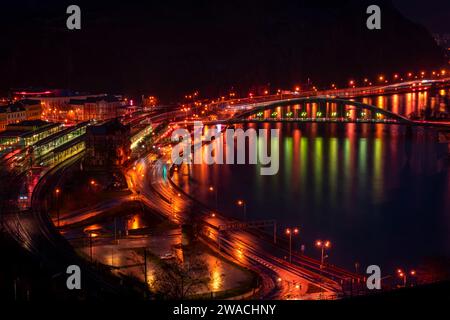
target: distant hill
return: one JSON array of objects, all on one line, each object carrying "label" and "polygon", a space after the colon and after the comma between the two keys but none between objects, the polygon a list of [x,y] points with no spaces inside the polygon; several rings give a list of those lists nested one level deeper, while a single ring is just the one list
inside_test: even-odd
[{"label": "distant hill", "polygon": [[[190,90],[199,89],[202,94],[216,94],[229,91],[230,87],[245,88],[259,84],[270,84],[272,88],[289,87],[308,78],[320,85],[328,85],[333,81],[346,81],[350,78],[409,71],[412,66],[417,70],[442,66],[445,62],[443,50],[438,47],[427,30],[402,16],[388,0],[294,1],[204,1],[194,2],[148,1],[141,3],[131,1],[121,2],[101,1],[82,5],[82,31],[68,31],[65,27],[65,6],[54,0],[44,5],[35,1],[28,1],[20,7],[9,3],[0,15],[0,35],[2,39],[0,54],[0,68],[6,76],[0,77],[0,88],[35,86],[64,87],[90,91],[157,94],[168,102]],[[373,31],[366,29],[366,7],[371,4],[378,4],[382,11],[382,29]]]}]

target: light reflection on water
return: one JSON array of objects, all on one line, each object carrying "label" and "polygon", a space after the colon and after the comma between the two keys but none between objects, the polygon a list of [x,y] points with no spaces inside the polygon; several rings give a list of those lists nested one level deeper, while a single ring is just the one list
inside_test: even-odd
[{"label": "light reflection on water", "polygon": [[[298,250],[302,243],[306,245],[306,254],[319,256],[312,244],[316,238],[326,238],[332,240],[333,248],[330,254],[330,262],[352,268],[355,261],[367,264],[373,263],[392,268],[399,264],[417,264],[425,256],[444,255],[450,256],[450,182],[445,154],[445,147],[436,143],[436,131],[420,128],[408,129],[404,126],[375,124],[295,124],[268,123],[260,124],[260,128],[281,128],[279,147],[280,157],[280,172],[274,176],[260,176],[260,167],[247,165],[193,165],[190,169],[191,175],[178,175],[177,182],[186,190],[214,207],[214,199],[208,191],[210,185],[218,186],[219,194],[219,208],[231,216],[242,218],[242,212],[235,205],[237,199],[246,199],[248,219],[276,219],[280,225],[301,225],[300,240],[295,240],[294,249]],[[442,109],[440,98],[426,92],[370,98],[367,102],[403,114],[411,113],[427,105]],[[250,127],[259,128],[255,123]]]}]

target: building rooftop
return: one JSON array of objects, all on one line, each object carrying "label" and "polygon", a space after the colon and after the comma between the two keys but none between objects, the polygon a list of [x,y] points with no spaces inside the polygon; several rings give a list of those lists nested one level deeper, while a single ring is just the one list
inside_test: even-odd
[{"label": "building rooftop", "polygon": [[34,99],[25,99],[16,102],[0,106],[0,113],[16,112],[21,111],[25,111],[25,106],[35,105],[39,105],[41,101]]},{"label": "building rooftop", "polygon": [[15,130],[8,130],[0,132],[0,139],[5,138],[13,138],[20,137],[24,136],[27,132]]},{"label": "building rooftop", "polygon": [[69,104],[74,105],[82,105],[86,103],[95,103],[100,101],[113,102],[117,102],[121,101],[116,97],[111,95],[105,95],[101,96],[96,96],[88,97],[84,99],[70,99]]},{"label": "building rooftop", "polygon": [[58,123],[47,122],[40,120],[26,120],[21,122],[7,125],[6,130],[0,133],[0,138],[19,137],[25,138],[48,130],[62,125]]},{"label": "building rooftop", "polygon": [[116,118],[111,120],[105,121],[95,125],[87,127],[88,133],[95,135],[104,135],[113,134],[117,132],[128,132],[129,130],[129,126],[124,125]]},{"label": "building rooftop", "polygon": [[21,121],[17,123],[13,123],[8,125],[8,127],[25,127],[36,128],[50,125],[55,124],[42,120],[39,119],[35,120],[27,120]]},{"label": "building rooftop", "polygon": [[0,106],[0,113],[9,113],[14,112],[25,111],[25,108],[21,105],[9,104],[11,105]]}]

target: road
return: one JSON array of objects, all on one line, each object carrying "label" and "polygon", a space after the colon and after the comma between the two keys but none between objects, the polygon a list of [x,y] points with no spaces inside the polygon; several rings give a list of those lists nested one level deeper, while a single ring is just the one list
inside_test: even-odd
[{"label": "road", "polygon": [[[45,274],[50,274],[53,287],[64,292],[68,292],[65,284],[66,270],[69,265],[77,265],[82,269],[83,284],[82,291],[78,293],[82,297],[95,299],[116,296],[120,294],[127,295],[136,294],[124,287],[120,286],[120,279],[112,277],[108,274],[100,272],[77,254],[73,248],[55,228],[48,214],[45,198],[50,190],[54,190],[65,171],[78,162],[81,155],[78,155],[49,170],[38,174],[37,184],[32,186],[33,192],[31,203],[31,209],[21,212],[14,204],[23,185],[27,180],[28,171],[10,175],[7,180],[1,181],[8,185],[8,192],[2,192],[2,200],[6,200],[10,204],[7,205],[8,211],[2,209],[2,223],[3,231],[8,232],[20,245],[40,262]],[[72,297],[77,299],[77,294]]]},{"label": "road", "polygon": [[[233,231],[220,235],[220,251],[225,257],[233,259],[242,265],[259,272],[263,279],[262,297],[267,298],[305,297],[312,298],[333,298],[342,292],[338,279],[349,278],[352,274],[339,269],[326,268],[326,272],[320,269],[320,262],[310,258],[294,256],[293,263],[289,263],[284,259],[289,255],[285,247],[274,245],[259,235],[246,229],[238,232]],[[137,161],[126,173],[128,184],[132,191],[140,195],[142,201],[151,208],[163,214],[173,221],[180,224],[188,220],[187,213],[194,205],[196,209],[196,215],[212,228],[210,232],[211,243],[217,243],[218,234],[213,232],[218,226],[231,222],[229,219],[214,212],[205,207],[201,206],[171,183],[169,176],[169,168],[166,164],[169,152],[162,148],[162,153],[167,155],[157,159],[154,155],[150,155]],[[312,286],[321,289],[315,295],[307,294]]]}]

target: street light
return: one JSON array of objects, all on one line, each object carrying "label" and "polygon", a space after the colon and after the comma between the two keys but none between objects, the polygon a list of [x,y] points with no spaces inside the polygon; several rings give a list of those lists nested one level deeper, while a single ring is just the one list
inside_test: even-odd
[{"label": "street light", "polygon": [[217,211],[218,209],[218,193],[217,189],[212,186],[209,186],[208,190],[210,191],[208,192],[212,192],[214,193],[215,201],[215,206]]},{"label": "street light", "polygon": [[292,234],[297,235],[299,233],[299,229],[297,227],[293,228],[294,229],[288,228],[286,229],[286,233],[289,237],[289,262],[292,263]]},{"label": "street light", "polygon": [[87,230],[86,232],[88,233],[89,237],[89,244],[90,258],[91,264],[93,261],[93,238],[97,237],[99,234],[94,230]]},{"label": "street light", "polygon": [[408,275],[413,276],[417,275],[415,270],[410,270],[408,273],[406,270],[404,271],[401,269],[397,269],[397,273],[399,277],[403,280],[403,286],[406,287],[407,281],[407,277]]},{"label": "street light", "polygon": [[246,207],[246,202],[243,200],[238,200],[237,203],[238,206],[243,207],[244,219],[245,221],[246,219],[247,214],[246,210],[247,212]]},{"label": "street light", "polygon": [[57,226],[60,227],[60,214],[59,201],[59,197],[61,190],[58,188],[55,189],[56,199],[56,203],[57,219]]},{"label": "street light", "polygon": [[324,256],[324,254],[325,250],[330,248],[331,246],[331,242],[328,240],[323,241],[321,240],[317,240],[316,243],[316,247],[320,248],[321,250],[321,269],[323,268],[324,260],[327,256]]}]

